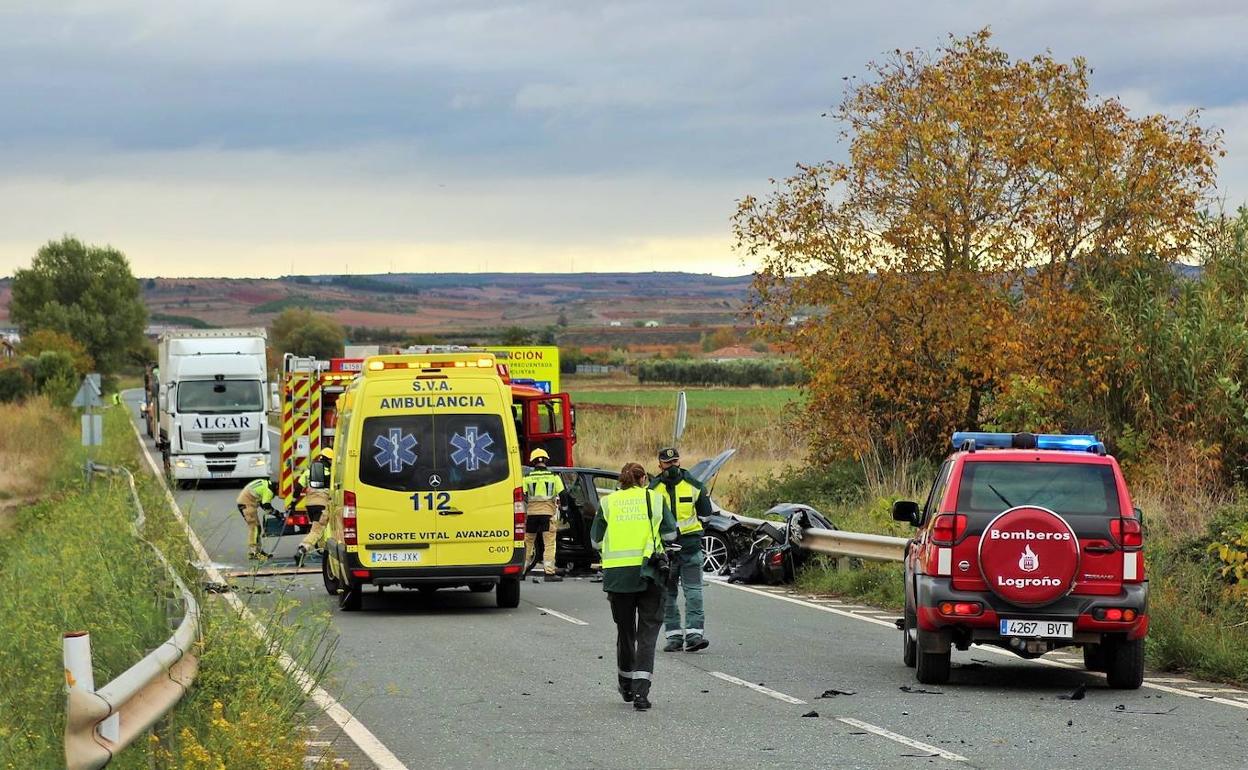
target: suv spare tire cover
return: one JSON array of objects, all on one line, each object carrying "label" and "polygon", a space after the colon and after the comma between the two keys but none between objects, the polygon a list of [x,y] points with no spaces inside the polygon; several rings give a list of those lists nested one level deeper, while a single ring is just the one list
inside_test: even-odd
[{"label": "suv spare tire cover", "polygon": [[1076,535],[1068,523],[1053,511],[1035,506],[1019,506],[1002,512],[986,526],[980,540],[978,556],[981,574],[991,590],[1002,599],[1015,605],[1026,607],[1037,607],[1049,604],[1066,595],[1073,587],[1079,569],[1080,545]]}]

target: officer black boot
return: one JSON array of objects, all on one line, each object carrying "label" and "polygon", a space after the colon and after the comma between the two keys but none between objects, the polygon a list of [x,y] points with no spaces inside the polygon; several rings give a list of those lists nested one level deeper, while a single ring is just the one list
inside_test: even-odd
[{"label": "officer black boot", "polygon": [[618,679],[617,689],[622,698],[626,702],[634,702],[634,694],[632,690],[632,684],[631,680]]},{"label": "officer black boot", "polygon": [[633,696],[632,700],[634,709],[640,711],[650,710],[651,706],[651,702],[648,699],[648,691],[646,693],[636,692]]}]

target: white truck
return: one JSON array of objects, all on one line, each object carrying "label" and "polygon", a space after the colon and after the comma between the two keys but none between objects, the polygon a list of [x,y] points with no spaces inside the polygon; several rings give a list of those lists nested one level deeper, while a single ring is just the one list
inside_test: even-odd
[{"label": "white truck", "polygon": [[158,345],[158,442],[168,475],[185,486],[204,479],[244,479],[271,478],[270,454],[271,444],[266,418],[266,401],[272,398],[267,378],[266,337],[265,329],[210,329],[171,331],[161,336]]}]

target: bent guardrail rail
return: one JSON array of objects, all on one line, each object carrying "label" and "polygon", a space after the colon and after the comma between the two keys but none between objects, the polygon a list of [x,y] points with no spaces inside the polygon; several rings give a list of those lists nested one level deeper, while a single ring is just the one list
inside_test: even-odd
[{"label": "bent guardrail rail", "polygon": [[[904,560],[905,547],[909,541],[908,538],[816,528],[805,528],[797,545],[807,550],[831,556],[860,558],[866,560],[899,562]],[[752,528],[757,528],[766,520],[735,514],[726,514]],[[775,524],[783,522],[770,522]]]},{"label": "bent guardrail rail", "polygon": [[132,474],[126,469],[90,464],[90,471],[125,475],[136,507],[136,517],[131,526],[135,536],[155,553],[181,594],[185,610],[179,626],[170,638],[112,681],[98,689],[94,688],[89,635],[83,631],[64,634],[63,651],[67,697],[65,736],[65,757],[68,770],[93,770],[104,767],[120,751],[146,732],[182,698],[197,672],[198,662],[193,646],[199,637],[199,608],[194,596],[161,551],[143,536],[145,515]]}]

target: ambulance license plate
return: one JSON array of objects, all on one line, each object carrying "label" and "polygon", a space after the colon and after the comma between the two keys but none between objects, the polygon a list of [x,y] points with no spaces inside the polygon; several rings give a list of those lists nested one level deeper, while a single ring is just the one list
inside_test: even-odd
[{"label": "ambulance license plate", "polygon": [[372,554],[372,563],[376,564],[387,563],[415,563],[420,561],[420,551],[380,551]]},{"label": "ambulance license plate", "polygon": [[1060,622],[1056,621],[1013,619],[1001,619],[1000,624],[1000,635],[1005,636],[1010,636],[1044,638],[1073,638],[1073,623],[1069,621]]}]

